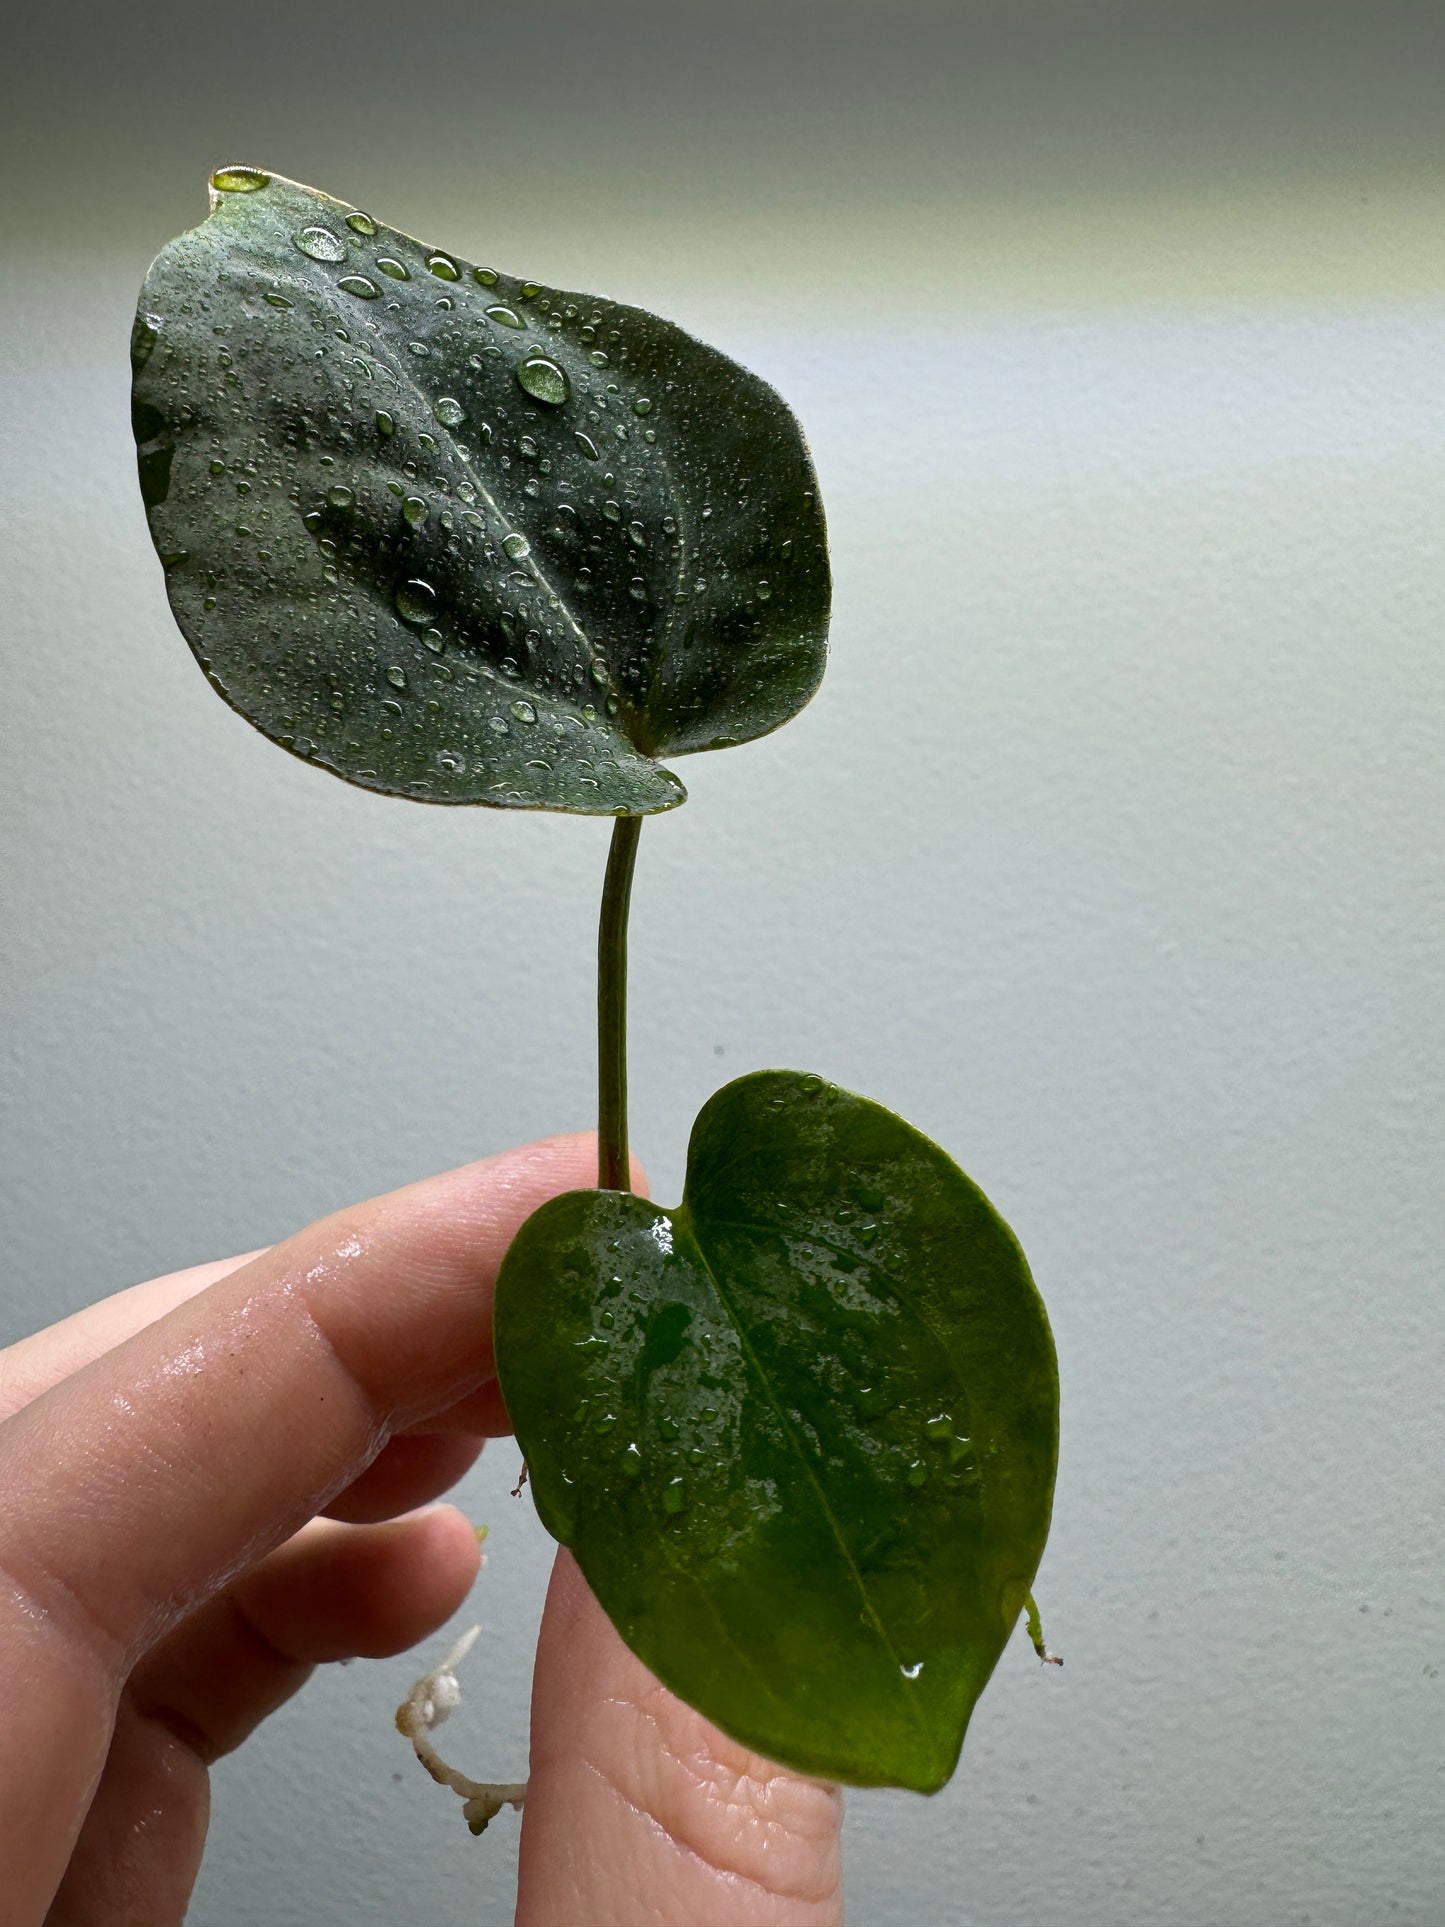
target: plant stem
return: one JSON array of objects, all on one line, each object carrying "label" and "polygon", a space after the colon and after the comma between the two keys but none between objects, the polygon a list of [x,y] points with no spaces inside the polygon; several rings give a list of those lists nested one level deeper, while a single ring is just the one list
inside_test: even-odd
[{"label": "plant stem", "polygon": [[615,820],[604,885],[599,926],[598,957],[599,1189],[627,1192],[631,1188],[627,1116],[627,926],[633,874],[642,821],[640,816],[623,816]]}]

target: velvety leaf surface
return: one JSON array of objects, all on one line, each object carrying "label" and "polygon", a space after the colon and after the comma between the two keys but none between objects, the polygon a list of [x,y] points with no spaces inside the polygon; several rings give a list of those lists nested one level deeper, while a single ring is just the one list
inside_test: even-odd
[{"label": "velvety leaf surface", "polygon": [[360,785],[432,801],[639,815],[675,806],[686,791],[656,758],[739,742],[777,728],[809,699],[823,671],[829,587],[824,529],[811,462],[794,418],[771,387],[669,323],[609,300],[542,287],[422,244],[317,191],[256,170],[230,167],[212,177],[212,214],[158,256],[143,288],[133,341],[134,417],[141,485],[175,616],[217,691],[272,740]]},{"label": "velvety leaf surface", "polygon": [[544,1524],[574,1551],[597,1596],[630,1646],[668,1686],[735,1737],[781,1763],[831,1778],[936,1790],[953,1771],[971,1710],[1018,1618],[1047,1536],[1057,1451],[1058,1374],[1046,1316],[1016,1240],[976,1187],[940,1149],[888,1110],[811,1077],[767,1071],[732,1082],[707,1103],[694,1126],[683,1205],[671,1212],[630,1194],[578,1191],[549,1202],[524,1225],[503,1265],[494,1314],[498,1370]]}]

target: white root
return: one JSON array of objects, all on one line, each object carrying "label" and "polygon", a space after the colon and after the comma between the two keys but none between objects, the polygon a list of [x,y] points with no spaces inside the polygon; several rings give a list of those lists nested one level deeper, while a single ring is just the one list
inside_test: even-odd
[{"label": "white root", "polygon": [[473,1835],[480,1835],[504,1804],[521,1810],[527,1784],[480,1783],[443,1761],[430,1736],[461,1701],[461,1688],[455,1672],[480,1634],[480,1626],[473,1626],[462,1636],[437,1666],[417,1680],[395,1714],[396,1727],[411,1743],[418,1760],[434,1780],[456,1792],[463,1800],[463,1815]]}]

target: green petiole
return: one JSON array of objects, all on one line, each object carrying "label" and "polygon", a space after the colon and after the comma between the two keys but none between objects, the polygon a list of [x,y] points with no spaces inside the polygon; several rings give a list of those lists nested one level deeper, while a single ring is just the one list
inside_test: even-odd
[{"label": "green petiole", "polygon": [[599,1189],[625,1192],[631,1190],[627,1111],[627,928],[633,875],[642,819],[637,816],[620,816],[614,824],[601,905],[598,944],[598,1011]]}]

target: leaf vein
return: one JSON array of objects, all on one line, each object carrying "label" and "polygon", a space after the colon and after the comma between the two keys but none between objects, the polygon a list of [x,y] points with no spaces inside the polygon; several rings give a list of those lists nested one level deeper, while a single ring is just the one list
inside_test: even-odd
[{"label": "leaf vein", "polygon": [[922,1303],[904,1282],[874,1260],[811,1232],[806,1234],[797,1233],[780,1224],[755,1223],[751,1221],[711,1218],[707,1223],[725,1228],[797,1239],[857,1262],[860,1267],[868,1269],[891,1287],[901,1301],[914,1315],[939,1345],[952,1364],[952,1347],[944,1331],[936,1324]]},{"label": "leaf vein", "polygon": [[[776,1414],[786,1440],[802,1468],[835,1541],[863,1605],[865,1615],[900,1673],[904,1664],[872,1599],[859,1567],[825,1491],[798,1438],[796,1430],[748,1336],[745,1324],[700,1241],[694,1237],[692,1243],[737,1334],[746,1360]],[[904,1703],[916,1724],[920,1718],[915,1701],[905,1698]]]}]

